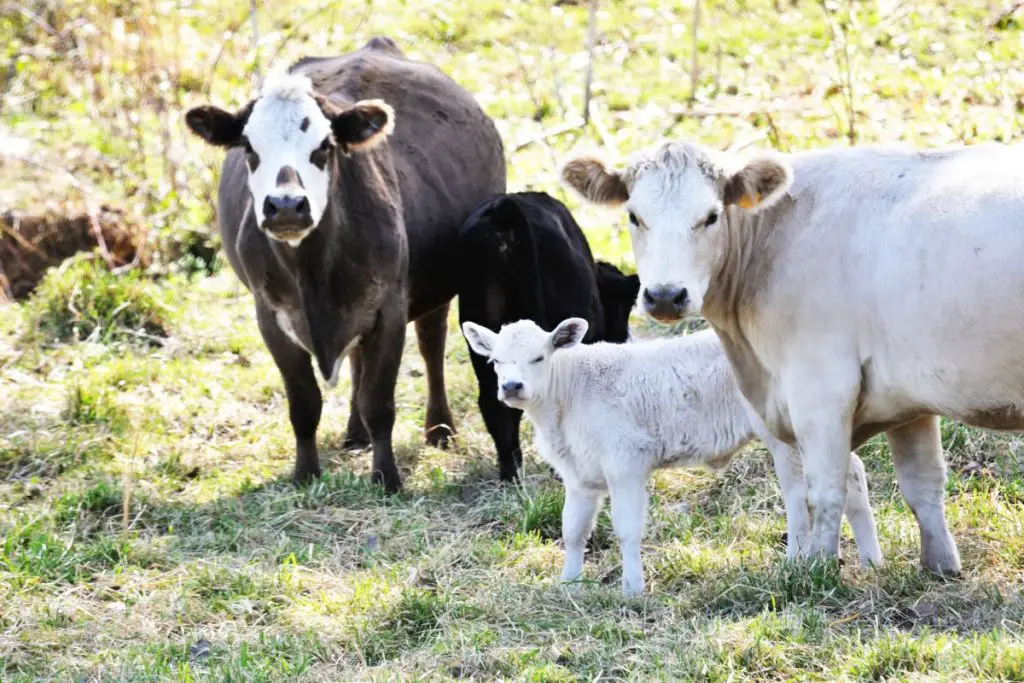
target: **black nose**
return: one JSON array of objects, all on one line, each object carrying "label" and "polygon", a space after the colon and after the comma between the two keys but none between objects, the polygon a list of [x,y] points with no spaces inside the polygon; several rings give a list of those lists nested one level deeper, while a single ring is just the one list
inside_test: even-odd
[{"label": "black nose", "polygon": [[522,382],[515,381],[511,381],[502,384],[502,388],[505,394],[509,395],[513,395],[517,394],[523,390],[524,386]]},{"label": "black nose", "polygon": [[279,196],[267,196],[263,206],[264,219],[274,219],[281,222],[289,221],[303,223],[311,218],[310,204],[305,196],[283,195]]},{"label": "black nose", "polygon": [[645,288],[642,297],[644,309],[653,318],[664,321],[674,321],[680,319],[684,314],[687,302],[687,289],[669,285],[660,285],[652,287]]}]

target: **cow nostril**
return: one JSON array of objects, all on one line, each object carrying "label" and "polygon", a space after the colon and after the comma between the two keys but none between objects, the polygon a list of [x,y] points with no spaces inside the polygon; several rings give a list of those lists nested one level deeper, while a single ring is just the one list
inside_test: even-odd
[{"label": "cow nostril", "polygon": [[263,209],[264,217],[267,218],[273,217],[277,212],[277,207],[270,197],[267,197],[264,202]]},{"label": "cow nostril", "polygon": [[655,299],[649,290],[645,288],[643,294],[643,299],[645,304],[651,305],[655,304]]},{"label": "cow nostril", "polygon": [[298,214],[303,215],[309,215],[311,212],[309,201],[306,197],[302,197],[296,206],[296,210]]},{"label": "cow nostril", "polygon": [[687,299],[687,291],[684,287],[673,299],[674,304],[678,306],[684,305]]}]

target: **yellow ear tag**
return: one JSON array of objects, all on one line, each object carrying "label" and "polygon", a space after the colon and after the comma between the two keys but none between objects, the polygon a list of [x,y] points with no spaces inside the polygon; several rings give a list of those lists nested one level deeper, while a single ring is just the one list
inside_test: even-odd
[{"label": "yellow ear tag", "polygon": [[738,204],[741,208],[748,209],[752,209],[760,203],[761,199],[760,193],[753,196],[744,194],[739,201]]}]

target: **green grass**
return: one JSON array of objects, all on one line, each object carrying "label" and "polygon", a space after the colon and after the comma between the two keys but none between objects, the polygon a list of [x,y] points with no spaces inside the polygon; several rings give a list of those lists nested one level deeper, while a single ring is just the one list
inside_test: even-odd
[{"label": "green grass", "polygon": [[[449,453],[422,446],[423,366],[410,333],[398,386],[395,445],[407,490],[392,498],[368,483],[369,456],[339,451],[348,409],[347,375],[327,397],[318,439],[326,475],[298,489],[288,481],[293,445],[282,384],[254,323],[251,300],[234,275],[211,261],[213,200],[220,154],[186,135],[183,110],[205,101],[233,107],[249,97],[252,74],[306,55],[345,51],[378,34],[390,34],[413,56],[435,62],[475,94],[497,122],[506,144],[511,189],[544,189],[569,202],[600,257],[631,267],[621,216],[581,206],[555,183],[558,164],[574,149],[599,147],[612,159],[667,136],[692,137],[723,146],[758,133],[780,150],[846,143],[849,123],[838,56],[847,37],[854,77],[854,127],[859,140],[937,145],[1023,137],[1020,13],[989,28],[1004,6],[1000,0],[854,3],[828,12],[810,0],[707,0],[703,5],[695,102],[690,106],[690,1],[602,0],[594,88],[598,125],[518,146],[579,114],[587,15],[583,8],[542,2],[261,3],[259,60],[251,51],[247,6],[208,0],[192,3],[90,3],[73,0],[26,15],[15,8],[0,21],[1,129],[32,144],[39,163],[73,173],[93,201],[115,204],[143,228],[157,258],[151,273],[111,275],[94,259],[51,272],[30,301],[0,307],[0,680],[199,681],[514,679],[519,680],[1023,680],[1024,441],[945,423],[942,431],[950,465],[948,518],[966,565],[962,580],[941,582],[919,571],[917,527],[896,487],[888,446],[878,438],[862,448],[886,567],[859,569],[849,532],[842,541],[846,564],[794,565],[784,562],[782,503],[766,452],[756,447],[719,475],[697,470],[659,473],[654,479],[644,553],[648,595],[630,601],[619,596],[618,549],[605,511],[591,542],[580,591],[559,588],[561,487],[528,448],[524,487],[500,488],[490,442],[476,407],[475,382],[453,312],[447,362],[449,397],[460,434]],[[1,208],[61,207],[84,199],[82,191],[37,183],[29,168],[5,157]],[[636,319],[642,337],[676,332]],[[691,109],[717,111],[712,117],[679,115]]]}]

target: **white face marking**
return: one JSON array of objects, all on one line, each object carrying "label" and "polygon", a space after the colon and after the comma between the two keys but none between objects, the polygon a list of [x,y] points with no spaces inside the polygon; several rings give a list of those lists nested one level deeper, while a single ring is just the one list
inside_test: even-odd
[{"label": "white face marking", "polygon": [[[651,168],[640,171],[625,207],[636,216],[638,224],[629,226],[638,273],[641,279],[641,298],[645,289],[669,288],[686,290],[688,303],[683,313],[687,315],[699,315],[710,278],[710,238],[719,228],[724,210],[716,187],[692,161],[684,170]],[[705,221],[715,211],[720,217],[713,224],[706,226]]]},{"label": "white face marking", "polygon": [[[255,104],[243,132],[260,160],[254,172],[250,167],[248,183],[253,199],[253,208],[258,225],[263,225],[265,200],[277,191],[277,177],[282,168],[288,166],[295,170],[303,186],[301,190],[291,190],[289,194],[303,193],[309,203],[313,228],[318,224],[327,206],[329,183],[328,168],[320,169],[310,161],[310,156],[331,133],[331,125],[311,95],[311,84],[305,76],[289,75],[270,80]],[[294,246],[301,242],[300,238],[288,240]],[[303,124],[308,118],[308,125],[302,130]]]},{"label": "white face marking", "polygon": [[346,346],[336,360],[330,377],[325,380],[328,387],[333,388],[337,385],[339,378],[341,367],[345,359],[351,351],[361,340],[361,336],[357,335]]}]

